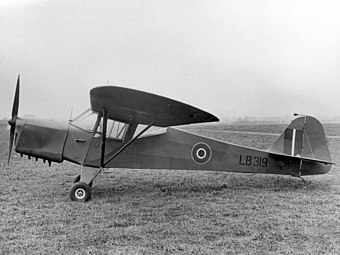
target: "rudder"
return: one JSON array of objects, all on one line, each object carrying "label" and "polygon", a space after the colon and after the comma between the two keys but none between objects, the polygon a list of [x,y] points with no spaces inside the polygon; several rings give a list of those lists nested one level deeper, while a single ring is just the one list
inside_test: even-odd
[{"label": "rudder", "polygon": [[323,127],[321,123],[315,118],[310,116],[303,116],[295,119],[291,123],[274,143],[268,150],[268,151],[272,153],[298,157],[308,158],[327,162],[331,162],[331,159]]}]

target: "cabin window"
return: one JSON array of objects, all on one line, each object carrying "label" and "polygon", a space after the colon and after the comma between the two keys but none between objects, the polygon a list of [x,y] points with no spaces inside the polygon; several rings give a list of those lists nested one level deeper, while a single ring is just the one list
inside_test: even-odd
[{"label": "cabin window", "polygon": [[112,120],[108,119],[107,124],[107,132],[106,137],[109,138],[117,139],[122,140],[124,139],[128,128],[128,124],[117,121]]},{"label": "cabin window", "polygon": [[98,117],[98,114],[90,109],[89,109],[74,119],[70,122],[72,125],[82,129],[89,132],[93,132],[96,121]]},{"label": "cabin window", "polygon": [[[108,138],[122,140],[124,140],[128,129],[128,124],[113,120],[109,119],[107,120],[107,124],[106,137]],[[99,126],[98,126],[96,134],[97,136],[101,136],[101,135],[103,131],[103,119],[101,119]]]},{"label": "cabin window", "polygon": [[[89,132],[94,132],[95,130],[95,125],[97,122],[98,117],[98,113],[94,112],[90,109],[89,109],[82,114],[71,121],[72,125],[82,129]],[[126,123],[121,122],[109,119],[107,121],[106,137],[114,139],[123,140],[125,139],[126,135],[129,125]],[[99,137],[102,135],[103,127],[103,118],[101,118],[100,122],[97,128],[96,127],[95,137]]]}]

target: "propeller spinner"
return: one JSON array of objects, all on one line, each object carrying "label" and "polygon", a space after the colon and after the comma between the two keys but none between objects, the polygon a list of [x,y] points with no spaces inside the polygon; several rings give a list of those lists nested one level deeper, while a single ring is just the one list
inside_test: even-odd
[{"label": "propeller spinner", "polygon": [[13,148],[14,137],[16,125],[17,115],[18,115],[19,101],[20,83],[20,75],[18,75],[17,83],[16,88],[12,112],[11,120],[8,121],[11,127],[10,128],[10,138],[9,149],[8,164],[9,164],[11,156],[12,146]]}]

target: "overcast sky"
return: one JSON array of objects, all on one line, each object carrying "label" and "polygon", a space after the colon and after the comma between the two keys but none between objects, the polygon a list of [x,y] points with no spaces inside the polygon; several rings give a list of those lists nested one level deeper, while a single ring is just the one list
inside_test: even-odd
[{"label": "overcast sky", "polygon": [[72,106],[75,115],[90,107],[89,90],[96,86],[111,84],[143,90],[180,100],[210,112],[221,118],[236,116],[280,116],[297,112],[313,115],[320,118],[324,116],[340,116],[340,1],[314,0],[248,0],[220,1],[198,0],[187,1],[165,0],[128,0],[116,1],[62,0],[57,1],[31,0],[0,0],[0,117],[10,117],[17,75],[21,73],[21,90],[19,116],[30,114],[43,118],[68,119]]}]

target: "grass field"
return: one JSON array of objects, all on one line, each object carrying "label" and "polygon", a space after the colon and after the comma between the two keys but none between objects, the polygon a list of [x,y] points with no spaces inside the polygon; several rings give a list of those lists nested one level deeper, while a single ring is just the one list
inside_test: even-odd
[{"label": "grass field", "polygon": [[[287,176],[262,175],[210,172],[111,169],[95,179],[91,201],[84,203],[70,202],[69,191],[73,178],[79,171],[77,166],[67,163],[49,165],[22,158],[14,152],[10,167],[6,163],[8,144],[8,130],[0,130],[1,161],[0,220],[0,254],[340,254],[340,180],[339,165],[334,166],[328,175],[306,177],[305,183],[299,179]],[[244,126],[208,125],[210,126],[196,126],[193,131],[208,136],[240,144],[261,148],[266,148],[278,137],[272,133],[282,132],[284,125]],[[330,124],[325,126],[333,161],[340,164],[340,125]],[[234,131],[263,132],[260,134],[248,134]]]}]

